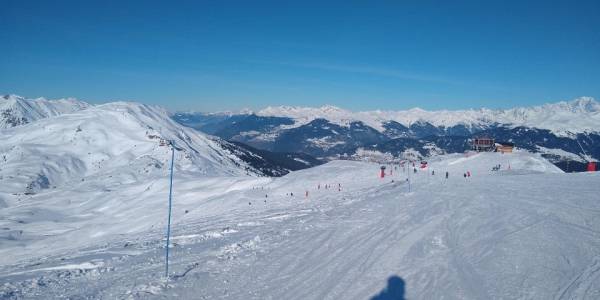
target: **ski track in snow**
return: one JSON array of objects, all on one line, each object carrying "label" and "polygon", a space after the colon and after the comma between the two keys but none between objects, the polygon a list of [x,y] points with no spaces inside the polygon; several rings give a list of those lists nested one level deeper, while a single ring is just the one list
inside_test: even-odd
[{"label": "ski track in snow", "polygon": [[[377,178],[380,166],[368,163],[337,161],[275,179],[248,179],[210,186],[189,177],[176,177],[169,286],[164,285],[164,224],[166,199],[164,193],[146,195],[135,207],[122,206],[134,212],[120,212],[128,222],[118,226],[105,222],[90,229],[85,217],[68,219],[67,224],[30,220],[30,224],[12,224],[24,230],[23,236],[57,230],[68,224],[70,236],[87,240],[52,248],[67,241],[60,230],[40,241],[17,239],[18,244],[1,241],[3,258],[0,267],[0,298],[67,298],[150,299],[159,298],[212,299],[369,299],[384,289],[388,278],[396,274],[405,280],[407,299],[600,299],[600,204],[594,197],[600,190],[598,174],[561,174],[555,167],[534,155],[523,153],[508,155],[486,153],[465,158],[459,154],[430,159],[430,170],[410,174],[412,181],[410,194],[405,179],[407,174],[400,169],[384,179]],[[132,184],[126,193],[120,194],[124,201],[135,197],[148,186]],[[120,232],[126,225],[141,228],[131,233]],[[491,172],[490,168],[500,162],[503,166],[502,172]],[[10,211],[17,213],[31,208],[23,205]],[[52,193],[56,197],[70,197],[73,193]],[[468,170],[474,175],[466,179],[461,175]],[[448,180],[443,179],[446,169],[451,173]],[[154,221],[139,216],[147,212]],[[103,234],[95,238],[87,236],[98,232]],[[439,175],[430,175],[432,168]],[[112,201],[110,205],[125,205]]]}]

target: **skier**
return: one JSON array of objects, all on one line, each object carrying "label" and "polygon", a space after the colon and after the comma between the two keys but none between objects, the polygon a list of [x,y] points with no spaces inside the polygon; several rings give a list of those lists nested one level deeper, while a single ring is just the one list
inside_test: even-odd
[{"label": "skier", "polygon": [[305,192],[305,196],[307,199],[309,194],[308,190]]},{"label": "skier", "polygon": [[446,171],[445,176],[446,179],[448,179],[449,175],[448,171]]},{"label": "skier", "polygon": [[467,176],[467,174],[465,173],[463,175],[465,179]]},{"label": "skier", "polygon": [[432,171],[432,175],[435,175],[435,171],[433,169]]},{"label": "skier", "polygon": [[289,194],[291,195],[290,196],[294,197],[293,196],[293,192]]},{"label": "skier", "polygon": [[471,175],[470,171],[467,171],[467,177],[470,177]]}]

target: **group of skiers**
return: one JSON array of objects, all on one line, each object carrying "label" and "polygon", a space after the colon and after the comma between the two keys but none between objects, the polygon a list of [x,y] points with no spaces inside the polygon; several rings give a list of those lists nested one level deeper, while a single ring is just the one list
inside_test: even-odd
[{"label": "group of skiers", "polygon": [[[326,189],[330,189],[333,187],[329,184],[325,184],[324,187]],[[338,183],[338,191],[341,191],[341,183]],[[322,184],[318,184],[317,189],[319,189],[320,191],[321,185]]]},{"label": "group of skiers", "polygon": [[[329,184],[325,184],[324,187],[326,189],[332,189],[333,187]],[[291,192],[290,193],[286,193],[286,197],[287,196],[293,197],[295,193]],[[307,199],[309,195],[309,191],[307,189],[305,192],[305,196]],[[338,191],[342,192],[341,191],[341,183],[338,183]],[[319,183],[317,187],[318,190],[322,189],[321,188],[321,184]],[[268,196],[266,193],[265,198],[268,198]],[[266,204],[266,199],[265,202]]]},{"label": "group of skiers", "polygon": [[[463,177],[466,178],[471,177],[471,172],[469,171],[465,171],[467,172],[463,173]],[[500,163],[492,168],[493,171],[498,171],[501,167]],[[333,188],[331,184],[325,184],[323,189],[331,189]],[[295,193],[291,192],[290,193],[286,193],[286,197],[287,196],[293,197]],[[445,179],[449,179],[449,173],[447,170],[445,173]],[[308,198],[309,194],[309,190],[305,190],[305,197]],[[338,191],[342,192],[341,191],[341,183],[338,183]],[[320,182],[317,186],[317,190],[321,190],[321,185]],[[417,168],[413,166],[413,172],[417,174]],[[267,202],[266,198],[268,198],[268,194],[265,194],[265,198],[264,202],[266,203]],[[432,170],[431,173],[432,176],[435,176],[435,170]],[[251,205],[251,202],[249,202],[249,205]],[[408,181],[408,177],[406,180]],[[394,180],[392,180],[393,184]],[[262,186],[261,189],[263,189]]]},{"label": "group of skiers", "polygon": [[[471,172],[469,171],[465,171],[467,172],[463,173],[463,177],[466,178],[471,177]],[[445,173],[445,179],[448,179],[449,177],[449,173],[447,170]],[[499,170],[501,166],[499,165],[498,165],[494,167],[493,170]],[[431,173],[432,176],[435,176],[435,170],[432,170]],[[415,168],[413,168],[413,172],[416,173],[417,173],[417,169]]]}]

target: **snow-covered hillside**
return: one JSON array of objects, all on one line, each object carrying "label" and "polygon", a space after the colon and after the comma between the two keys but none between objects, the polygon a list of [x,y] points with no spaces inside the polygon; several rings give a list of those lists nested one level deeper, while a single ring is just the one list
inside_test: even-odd
[{"label": "snow-covered hillside", "polygon": [[213,138],[180,125],[170,119],[167,112],[159,108],[135,103],[116,102],[92,107],[77,112],[39,120],[29,124],[0,131],[0,155],[0,185],[0,197],[12,194],[32,194],[47,190],[60,189],[64,187],[80,184],[86,180],[100,180],[104,182],[118,182],[123,184],[166,174],[170,157],[169,141],[174,141],[176,146],[176,170],[194,173],[199,176],[243,175],[254,170],[224,148]]},{"label": "snow-covered hillside", "polygon": [[458,125],[475,126],[489,126],[497,123],[515,126],[523,126],[549,130],[562,136],[571,133],[594,132],[600,131],[600,103],[589,97],[582,97],[569,102],[561,102],[531,107],[525,107],[502,110],[485,109],[428,111],[418,108],[402,111],[379,111],[353,112],[333,106],[324,106],[319,108],[282,106],[278,107],[269,107],[256,113],[260,116],[271,116],[294,118],[296,122],[293,126],[300,126],[308,123],[315,119],[325,119],[335,124],[346,126],[355,121],[360,121],[367,125],[380,131],[385,131],[384,124],[390,121],[394,121],[408,127],[412,124],[419,121],[429,123],[435,126],[450,127]]},{"label": "snow-covered hillside", "polygon": [[23,125],[37,120],[62,114],[75,112],[90,107],[90,105],[84,102],[72,98],[55,100],[47,100],[44,98],[28,99],[15,95],[5,95],[0,97],[0,129]]},{"label": "snow-covered hillside", "polygon": [[[379,165],[365,162],[337,161],[277,178],[222,176],[201,178],[177,171],[174,182],[173,241],[169,286],[164,286],[164,234],[168,188],[166,175],[148,182],[113,182],[98,178],[23,198],[20,205],[0,209],[0,283],[0,298],[64,298],[301,299],[367,299],[390,290],[403,291],[407,299],[511,299],[520,298],[597,299],[600,295],[600,204],[594,196],[600,192],[598,173],[565,174],[535,153],[518,152],[511,154],[485,153],[467,156],[460,154],[439,156],[430,160],[428,169],[415,172],[400,167],[388,166],[386,179],[379,178]],[[405,180],[410,175],[410,188]],[[471,177],[462,177],[469,170]]]}]

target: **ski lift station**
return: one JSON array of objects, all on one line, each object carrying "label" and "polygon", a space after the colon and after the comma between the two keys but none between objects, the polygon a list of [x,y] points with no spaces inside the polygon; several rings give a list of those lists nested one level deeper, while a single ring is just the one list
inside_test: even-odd
[{"label": "ski lift station", "polygon": [[495,151],[495,141],[493,138],[485,137],[477,137],[472,140],[472,150],[479,152]]}]

